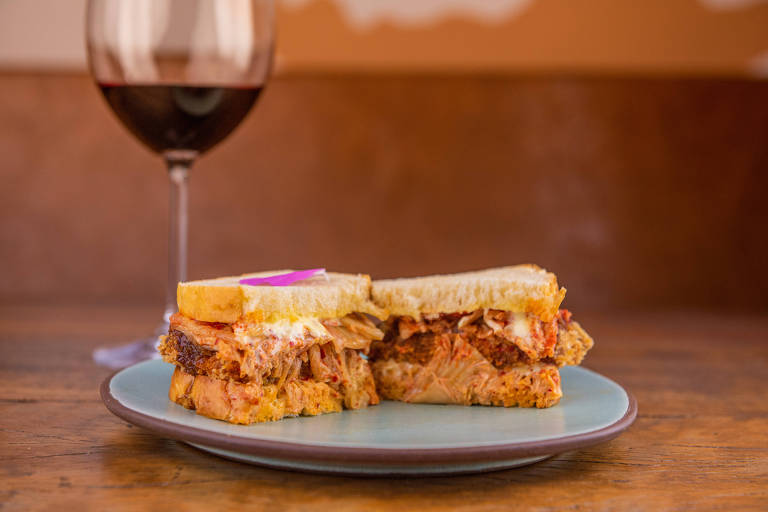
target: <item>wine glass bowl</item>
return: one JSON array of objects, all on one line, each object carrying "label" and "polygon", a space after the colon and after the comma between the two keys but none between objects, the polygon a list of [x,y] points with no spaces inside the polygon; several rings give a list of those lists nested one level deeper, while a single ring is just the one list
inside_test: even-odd
[{"label": "wine glass bowl", "polygon": [[87,46],[90,69],[97,82],[195,84],[200,85],[263,84],[268,75],[273,43],[273,3],[269,0],[89,0],[87,14]]},{"label": "wine glass bowl", "polygon": [[89,0],[87,15],[87,47],[91,72],[113,110],[132,133],[153,151],[187,150],[203,153],[227,136],[239,123],[256,100],[271,68],[273,43],[273,5],[271,0]]},{"label": "wine glass bowl", "polygon": [[125,126],[150,149],[167,157],[172,156],[171,152],[189,152],[188,156],[196,156],[208,150],[229,135],[251,109],[261,90],[260,86],[226,87],[167,85],[121,85],[100,83],[100,87],[105,98]]},{"label": "wine glass bowl", "polygon": [[[274,5],[272,0],[88,0],[86,39],[90,70],[108,104],[126,128],[148,148],[165,159],[170,179],[169,259],[164,320],[158,331],[167,330],[168,319],[176,307],[176,285],[186,279],[187,231],[187,186],[188,170],[196,158],[222,141],[240,124],[257,100],[271,69],[273,50]],[[93,354],[98,363],[114,367],[125,366],[154,354],[156,336],[114,349],[99,349]]]}]

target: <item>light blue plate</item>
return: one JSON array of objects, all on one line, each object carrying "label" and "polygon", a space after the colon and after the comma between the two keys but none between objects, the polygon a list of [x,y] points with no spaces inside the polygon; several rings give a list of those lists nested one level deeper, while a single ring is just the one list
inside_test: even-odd
[{"label": "light blue plate", "polygon": [[564,396],[559,404],[547,409],[411,404],[387,401],[366,409],[310,417],[288,418],[275,422],[241,426],[200,416],[170,401],[166,395],[174,366],[155,360],[140,363],[116,373],[102,384],[102,397],[109,410],[129,422],[220,456],[254,464],[293,470],[374,476],[456,474],[504,469],[532,463],[561,452],[605,441],[616,436],[631,424],[637,412],[636,401],[618,384],[592,371],[579,367],[561,368]]}]

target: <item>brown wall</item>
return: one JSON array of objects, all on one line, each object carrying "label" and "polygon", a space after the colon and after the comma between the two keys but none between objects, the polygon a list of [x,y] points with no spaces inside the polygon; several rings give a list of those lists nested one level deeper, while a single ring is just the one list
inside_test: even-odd
[{"label": "brown wall", "polygon": [[[768,83],[734,80],[461,76],[298,76],[275,78],[252,115],[231,138],[198,163],[191,180],[191,278],[279,267],[315,267],[368,272],[377,277],[451,271],[530,261],[554,270],[570,291],[567,303],[574,308],[736,308],[765,311],[768,204]],[[0,74],[0,229],[0,301],[161,301],[165,274],[166,186],[161,162],[135,142],[114,119],[88,79],[82,76]]]}]

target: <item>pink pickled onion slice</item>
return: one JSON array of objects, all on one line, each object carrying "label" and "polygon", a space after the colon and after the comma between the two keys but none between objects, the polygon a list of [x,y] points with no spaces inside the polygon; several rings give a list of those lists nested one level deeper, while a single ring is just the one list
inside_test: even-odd
[{"label": "pink pickled onion slice", "polygon": [[317,268],[319,269],[314,269],[292,272],[265,277],[258,277],[242,279],[238,283],[242,285],[259,286],[265,285],[274,286],[287,286],[295,282],[307,279],[319,273],[325,272],[325,268]]}]

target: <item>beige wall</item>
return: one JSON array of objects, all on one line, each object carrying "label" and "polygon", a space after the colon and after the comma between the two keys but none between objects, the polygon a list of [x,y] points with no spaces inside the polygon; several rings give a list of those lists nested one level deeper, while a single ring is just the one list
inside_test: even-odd
[{"label": "beige wall", "polygon": [[[283,0],[279,2],[278,69],[284,71],[526,71],[690,73],[768,76],[768,2],[759,0],[465,0]],[[82,41],[84,0],[0,0],[0,68],[84,69],[85,59]]]},{"label": "beige wall", "polygon": [[85,0],[0,0],[0,68],[84,69],[85,65],[85,51],[83,39]]},{"label": "beige wall", "polygon": [[[281,10],[281,51],[284,67],[291,69],[318,68],[322,69],[491,70],[634,72],[666,72],[768,75],[768,3],[760,1],[686,0],[499,0],[483,3],[507,5],[507,10],[499,9],[496,18],[479,9],[460,12],[435,10],[432,17],[407,19],[382,9],[376,21],[362,23],[340,8],[346,0],[313,0],[296,10],[285,7]],[[452,5],[458,2],[443,0],[435,5]]]}]

